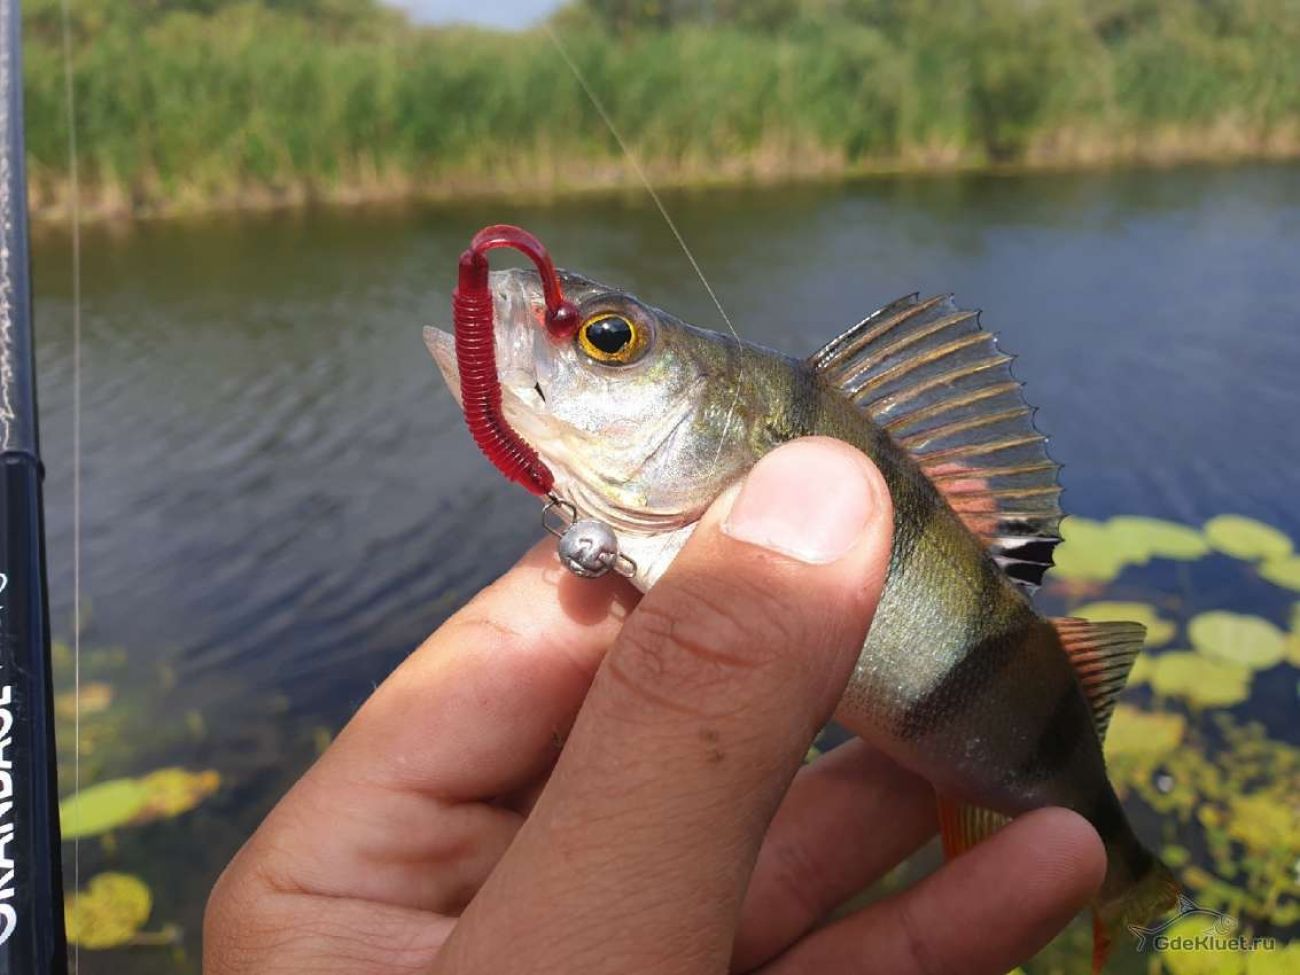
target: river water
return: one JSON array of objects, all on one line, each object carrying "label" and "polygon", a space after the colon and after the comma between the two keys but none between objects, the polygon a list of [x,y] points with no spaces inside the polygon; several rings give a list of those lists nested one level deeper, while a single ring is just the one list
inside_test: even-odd
[{"label": "river water", "polygon": [[[199,917],[206,888],[242,838],[369,692],[419,640],[538,536],[537,504],[501,479],[474,448],[420,340],[421,325],[446,322],[457,254],[482,224],[514,221],[538,233],[561,264],[613,283],[706,328],[722,322],[663,221],[642,194],[530,204],[504,202],[244,216],[86,228],[83,243],[81,643],[89,674],[113,686],[127,715],[83,756],[83,776],[104,779],[176,764],[220,771],[223,788],[191,814],[80,843],[80,880],[106,868],[138,873],[156,889],[154,929],[180,924],[184,948],[82,954],[83,972],[196,971]],[[903,292],[952,290],[1001,335],[1064,467],[1067,510],[1094,517],[1135,512],[1196,524],[1224,511],[1248,514],[1300,536],[1300,166],[1255,166],[1122,173],[886,179],[823,186],[665,194],[667,203],[741,335],[788,352],[804,353]],[[66,233],[44,229],[34,241],[42,421],[46,465],[51,607],[56,634],[69,641],[73,632],[72,347],[71,250]]]}]

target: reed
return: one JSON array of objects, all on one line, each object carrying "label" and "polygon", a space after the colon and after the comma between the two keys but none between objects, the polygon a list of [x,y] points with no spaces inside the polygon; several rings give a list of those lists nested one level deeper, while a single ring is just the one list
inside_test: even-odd
[{"label": "reed", "polygon": [[[1283,0],[835,0],[645,4],[589,0],[561,12],[554,21],[578,64],[655,178],[666,183],[761,180],[879,170],[1172,161],[1300,154],[1300,2]],[[261,3],[218,0],[82,0],[75,5],[73,62],[83,207],[94,213],[139,213],[308,201],[509,192],[564,192],[628,180],[618,148],[543,33],[418,28],[367,0],[297,0]],[[67,138],[57,0],[35,0],[26,11],[26,85],[31,196],[38,212],[55,213],[68,203]]]}]

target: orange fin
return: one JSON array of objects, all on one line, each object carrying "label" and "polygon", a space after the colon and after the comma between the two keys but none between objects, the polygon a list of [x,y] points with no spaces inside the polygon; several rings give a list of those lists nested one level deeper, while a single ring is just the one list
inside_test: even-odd
[{"label": "orange fin", "polygon": [[1082,618],[1054,618],[1053,623],[1091,705],[1098,738],[1104,742],[1109,722],[1119,695],[1124,687],[1137,655],[1142,648],[1146,630],[1141,624],[1126,622],[1092,622]]},{"label": "orange fin", "polygon": [[1106,965],[1109,958],[1112,946],[1112,939],[1103,922],[1097,908],[1091,909],[1093,936],[1093,947],[1091,963],[1091,969],[1092,975],[1100,975]]},{"label": "orange fin", "polygon": [[1009,822],[1009,817],[984,808],[963,803],[937,795],[939,823],[945,859],[952,859],[974,846]]},{"label": "orange fin", "polygon": [[996,561],[1023,590],[1033,593],[1051,563],[1061,517],[1056,465],[1046,453],[1046,438],[1033,426],[1032,409],[1021,396],[1021,385],[1009,371],[1012,357],[998,350],[994,334],[981,328],[978,312],[958,308],[949,294],[920,300],[915,293],[884,307],[819,350],[808,361],[832,385],[840,389],[913,456],[964,523],[985,542]]}]

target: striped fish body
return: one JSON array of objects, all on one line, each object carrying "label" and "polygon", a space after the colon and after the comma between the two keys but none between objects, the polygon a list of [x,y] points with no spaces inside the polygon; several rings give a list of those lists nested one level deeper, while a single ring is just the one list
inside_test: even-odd
[{"label": "striped fish body", "polygon": [[[895,511],[893,545],[886,583],[867,639],[835,716],[842,724],[935,784],[946,851],[954,856],[1020,812],[1053,804],[1073,809],[1094,824],[1108,849],[1108,871],[1096,908],[1099,968],[1109,937],[1127,924],[1143,924],[1172,904],[1174,888],[1167,871],[1136,839],[1106,775],[1102,749],[1106,724],[1144,634],[1136,624],[1049,620],[1036,613],[1028,597],[1050,565],[1060,517],[1056,471],[993,337],[948,299],[905,298],[878,311],[804,361],[692,327],[623,293],[568,274],[564,291],[578,302],[584,320],[573,349],[548,346],[536,326],[541,290],[527,273],[509,272],[496,280],[497,348],[506,415],[556,472],[556,492],[584,514],[610,522],[637,568],[634,582],[644,591],[663,575],[710,502],[778,444],[806,435],[828,435],[859,448],[876,463],[889,487]],[[450,336],[428,329],[426,339],[453,390],[457,387]],[[623,331],[633,336],[635,355],[608,362]],[[583,334],[598,328],[599,348]]]},{"label": "striped fish body", "polygon": [[[985,544],[967,527],[909,453],[807,364],[769,356],[748,365],[751,387],[759,389],[768,412],[756,454],[801,435],[827,435],[859,447],[878,466],[890,490],[896,514],[888,577],[868,637],[836,715],[839,722],[926,777],[944,794],[1010,815],[1046,805],[1066,805],[1115,835],[1106,838],[1117,845],[1131,840],[1106,774],[1091,708],[1054,626],[1035,612],[1021,590],[992,558]],[[787,372],[785,380],[775,382],[772,371]]]}]

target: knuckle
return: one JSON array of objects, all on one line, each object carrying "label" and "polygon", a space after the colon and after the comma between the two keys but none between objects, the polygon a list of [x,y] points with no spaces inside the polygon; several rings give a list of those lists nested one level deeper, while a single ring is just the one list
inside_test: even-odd
[{"label": "knuckle", "polygon": [[897,900],[896,916],[904,947],[910,966],[910,970],[922,975],[938,975],[947,969],[940,965],[928,946],[927,937],[915,915],[911,901],[905,893]]},{"label": "knuckle", "polygon": [[777,844],[773,851],[773,875],[776,885],[789,905],[793,915],[812,923],[819,919],[832,905],[826,904],[822,893],[826,887],[827,865],[818,862],[806,846],[798,841]]}]

